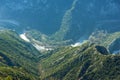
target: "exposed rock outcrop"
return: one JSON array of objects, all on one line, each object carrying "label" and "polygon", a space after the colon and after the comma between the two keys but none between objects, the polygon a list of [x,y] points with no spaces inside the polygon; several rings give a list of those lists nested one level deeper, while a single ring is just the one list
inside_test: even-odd
[{"label": "exposed rock outcrop", "polygon": [[109,48],[110,53],[116,54],[120,53],[120,38],[115,39],[111,44],[110,43],[108,50]]}]

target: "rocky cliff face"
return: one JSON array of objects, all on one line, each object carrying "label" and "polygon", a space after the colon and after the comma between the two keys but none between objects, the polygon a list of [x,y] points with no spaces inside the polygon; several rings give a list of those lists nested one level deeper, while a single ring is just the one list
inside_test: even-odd
[{"label": "rocky cliff face", "polygon": [[111,44],[110,43],[109,49],[111,53],[115,54],[119,54],[120,52],[120,38],[115,39]]}]

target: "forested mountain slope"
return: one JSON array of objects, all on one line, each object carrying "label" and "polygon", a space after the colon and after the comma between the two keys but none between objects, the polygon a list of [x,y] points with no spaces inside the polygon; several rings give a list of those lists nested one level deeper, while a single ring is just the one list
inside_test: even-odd
[{"label": "forested mountain slope", "polygon": [[10,77],[11,78],[15,80],[20,80],[18,79],[23,80],[36,80],[36,79],[38,76],[39,75],[38,70],[37,64],[39,60],[39,56],[41,55],[32,45],[22,40],[16,32],[9,30],[0,30],[0,78],[6,78],[6,79]]},{"label": "forested mountain slope", "polygon": [[[40,63],[41,79],[44,80],[48,79],[51,80],[99,80],[118,80],[120,79],[119,70],[120,72],[119,66],[120,68],[120,52],[117,53],[119,54],[110,53],[108,48],[110,44],[113,44],[114,40],[116,40],[119,36],[120,33],[118,32],[117,32],[113,34],[107,34],[107,36],[102,38],[94,36],[91,36],[98,41],[92,42],[91,41],[91,40],[86,41],[86,42],[81,45],[77,47],[73,47],[71,46],[58,48],[58,49],[49,53],[53,53],[52,54],[43,59]],[[116,44],[119,45],[119,43]],[[112,48],[114,48],[113,46]],[[100,39],[97,39],[98,38]],[[101,44],[102,43],[104,44]]]}]

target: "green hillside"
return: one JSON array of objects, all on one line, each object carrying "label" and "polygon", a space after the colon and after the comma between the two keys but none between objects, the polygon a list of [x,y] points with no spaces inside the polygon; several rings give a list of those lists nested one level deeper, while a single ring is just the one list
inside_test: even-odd
[{"label": "green hillside", "polygon": [[[36,50],[33,46],[33,45],[22,40],[19,36],[15,31],[7,30],[0,30],[0,80],[119,80],[120,78],[120,54],[115,54],[109,53],[109,46],[114,43],[117,45],[116,40],[116,39],[119,40],[120,36],[119,37],[120,32],[112,33],[110,34],[99,31],[95,34],[97,35],[92,34],[89,39],[89,40],[78,46],[74,47],[69,45],[70,46],[63,46],[57,47],[53,50],[41,53]],[[42,40],[46,38],[41,39],[41,34],[40,37],[35,38]],[[33,35],[31,39],[35,37]],[[110,48],[112,49],[112,45]]]},{"label": "green hillside", "polygon": [[0,78],[6,78],[8,80],[7,78],[9,78],[9,77],[13,79],[14,80],[36,80],[36,78],[37,78],[39,74],[38,72],[38,68],[37,64],[39,60],[39,56],[41,55],[32,45],[22,40],[16,32],[9,30],[0,30]]},{"label": "green hillside", "polygon": [[44,80],[119,80],[120,78],[120,68],[119,70],[120,64],[120,55],[118,54],[111,54],[107,51],[107,47],[106,48],[102,46],[108,46],[110,45],[108,44],[112,43],[112,41],[119,37],[118,35],[119,33],[118,31],[117,33],[109,34],[108,33],[105,37],[98,40],[100,44],[101,41],[102,39],[103,43],[107,43],[105,45],[101,44],[102,45],[94,43],[91,44],[90,41],[87,42],[80,46],[76,47],[69,47],[71,46],[59,48],[56,51],[52,52],[52,54],[45,58],[40,62],[40,69],[41,79]]}]

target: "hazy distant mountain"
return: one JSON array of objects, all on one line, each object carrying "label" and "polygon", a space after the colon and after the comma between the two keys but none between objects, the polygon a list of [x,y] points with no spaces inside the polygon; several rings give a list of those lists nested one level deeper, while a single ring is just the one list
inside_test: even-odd
[{"label": "hazy distant mountain", "polygon": [[21,29],[23,25],[23,27],[28,29],[31,28],[37,29],[42,32],[49,34],[53,33],[57,30],[59,29],[61,22],[63,16],[67,9],[69,9],[73,1],[74,0],[66,0],[68,1],[64,0],[18,0],[20,1],[16,0],[0,0],[0,20],[4,20],[2,19],[9,20],[13,20],[19,23],[20,25],[21,23]]},{"label": "hazy distant mountain", "polygon": [[[18,24],[19,28],[19,29],[16,30],[22,31],[28,29],[36,29],[41,32],[49,35],[52,34],[56,33],[55,36],[55,38],[60,39],[72,39],[75,41],[76,41],[82,38],[83,39],[87,37],[91,32],[97,28],[100,29],[106,29],[110,32],[119,31],[120,21],[120,14],[119,16],[120,10],[120,4],[119,0],[100,0],[102,1],[94,0],[66,0],[68,1],[62,0],[50,0],[52,1],[46,0],[34,0],[36,1],[28,0],[24,0],[20,1],[14,0],[8,1],[10,0],[1,0],[0,7],[0,25],[5,26],[6,23],[4,22],[8,22],[10,21]],[[11,25],[14,27],[16,26]]]},{"label": "hazy distant mountain", "polygon": [[74,0],[73,4],[71,6],[71,8],[70,8],[66,11],[61,23],[61,27],[59,31],[56,32],[55,37],[59,36],[59,39],[72,39],[76,41],[77,40],[83,38],[87,38],[85,37],[91,34],[91,32],[92,32],[97,29],[103,29],[109,31],[107,32],[112,32],[119,31],[120,29],[120,14],[119,16],[120,10],[120,4],[118,0],[99,0],[101,1],[95,0]]}]

